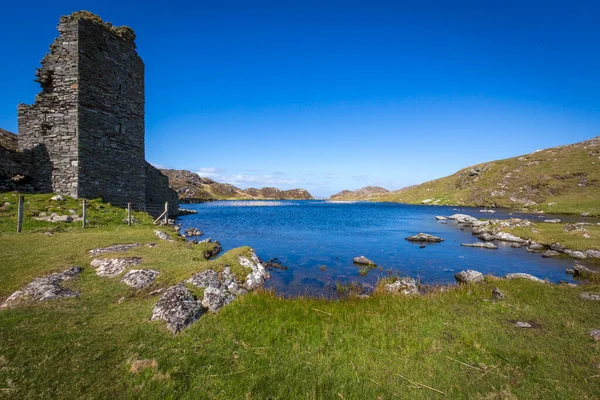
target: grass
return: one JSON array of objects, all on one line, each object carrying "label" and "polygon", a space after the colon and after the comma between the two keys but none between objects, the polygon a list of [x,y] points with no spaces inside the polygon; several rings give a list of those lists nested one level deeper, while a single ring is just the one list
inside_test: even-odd
[{"label": "grass", "polygon": [[[452,175],[372,199],[376,201],[387,201],[418,204],[427,199],[432,200],[427,204],[438,205],[488,206],[520,208],[556,213],[577,213],[588,212],[594,215],[600,215],[600,139],[596,138],[589,141],[544,150],[518,157],[481,164],[463,169]],[[469,174],[474,167],[482,171],[478,174]]]},{"label": "grass", "polygon": [[[594,225],[589,225],[583,226],[587,231],[576,231],[564,232],[565,224],[538,223],[527,227],[517,227],[510,229],[504,228],[503,230],[523,238],[533,240],[541,244],[548,246],[553,243],[557,242],[569,249],[576,250],[586,250],[591,249],[600,250],[600,226]],[[590,236],[589,238],[583,237],[585,232]]]},{"label": "grass", "polygon": [[[116,216],[103,225],[84,230],[76,228],[58,230],[52,237],[43,234],[45,227],[17,235],[11,229],[0,235],[0,301],[35,278],[79,264],[84,268],[80,276],[62,284],[81,293],[80,298],[51,301],[0,311],[0,399],[93,398],[270,399],[456,398],[505,399],[591,399],[600,397],[600,342],[594,342],[587,333],[600,325],[599,304],[578,300],[580,291],[600,291],[597,283],[575,288],[519,280],[509,281],[487,278],[483,284],[432,292],[422,296],[393,296],[378,292],[366,300],[349,296],[337,301],[305,298],[284,299],[264,290],[239,298],[216,314],[206,314],[176,337],[168,332],[163,322],[149,320],[158,297],[152,291],[177,283],[206,268],[220,269],[228,263],[238,276],[246,273],[236,261],[248,248],[233,249],[215,260],[205,261],[202,254],[208,244],[190,245],[183,241],[165,242],[153,236],[154,225],[144,222],[132,227],[124,226]],[[142,267],[161,271],[156,282],[149,288],[137,292],[114,279],[96,276],[90,265],[89,249],[131,242],[158,243],[153,249],[142,245],[119,255],[143,257]],[[491,301],[491,290],[498,286],[507,298],[503,301]],[[517,329],[513,321],[529,321],[535,328]],[[351,295],[357,287],[340,285],[337,289]]]}]

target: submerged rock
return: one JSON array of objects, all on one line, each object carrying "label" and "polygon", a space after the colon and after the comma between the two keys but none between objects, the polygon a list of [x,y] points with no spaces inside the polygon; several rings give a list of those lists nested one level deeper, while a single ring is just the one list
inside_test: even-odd
[{"label": "submerged rock", "polygon": [[124,252],[129,250],[129,249],[141,246],[141,244],[139,243],[132,243],[128,244],[117,244],[102,248],[98,248],[96,249],[90,250],[90,256],[93,257],[104,253],[115,252]]},{"label": "submerged rock", "polygon": [[478,243],[468,244],[461,244],[461,246],[468,247],[472,247],[488,249],[498,249],[498,247],[491,243],[487,242],[476,242]]},{"label": "submerged rock", "polygon": [[141,264],[142,259],[138,257],[128,257],[126,258],[114,258],[110,259],[106,258],[102,259],[95,259],[89,264],[96,269],[96,274],[99,276],[104,276],[112,278],[117,276],[123,272],[126,268],[132,266]]},{"label": "submerged rock", "polygon": [[159,300],[153,309],[151,320],[162,320],[167,323],[167,327],[172,333],[177,333],[198,319],[204,313],[202,305],[182,283],[168,288],[161,296]]},{"label": "submerged rock", "polygon": [[414,242],[428,242],[433,243],[438,242],[442,242],[444,239],[428,234],[424,233],[420,233],[415,235],[407,237],[406,240]]},{"label": "submerged rock", "polygon": [[395,281],[395,282],[385,285],[386,292],[397,294],[397,293],[404,294],[419,294],[415,279],[408,277],[400,278]]},{"label": "submerged rock", "polygon": [[526,279],[537,282],[542,283],[546,283],[545,281],[530,274],[524,273],[510,273],[505,275],[505,278],[510,280],[511,279]]},{"label": "submerged rock", "polygon": [[369,259],[364,256],[358,256],[353,259],[353,261],[355,264],[371,266],[376,266],[376,265],[373,261]]},{"label": "submerged rock", "polygon": [[476,283],[483,282],[484,280],[484,276],[481,272],[468,269],[470,270],[464,270],[459,272],[455,274],[455,280],[460,283]]},{"label": "submerged rock", "polygon": [[36,302],[61,298],[65,298],[78,297],[80,293],[61,287],[60,282],[70,279],[81,272],[80,266],[75,266],[61,273],[56,273],[40,278],[36,278],[22,289],[15,292],[10,296],[6,300],[0,307],[1,308],[7,308],[28,302]]},{"label": "submerged rock", "polygon": [[138,290],[148,286],[154,282],[159,272],[155,270],[149,269],[144,269],[142,270],[131,270],[127,272],[121,280],[125,284]]}]

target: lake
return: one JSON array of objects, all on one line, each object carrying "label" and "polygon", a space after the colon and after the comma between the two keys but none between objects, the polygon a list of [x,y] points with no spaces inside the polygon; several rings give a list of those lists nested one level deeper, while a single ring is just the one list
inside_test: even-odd
[{"label": "lake", "polygon": [[[525,248],[515,249],[506,242],[494,242],[500,249],[494,250],[462,247],[460,243],[474,243],[479,240],[471,234],[470,229],[460,230],[454,221],[443,224],[435,219],[436,215],[448,216],[457,213],[463,213],[479,218],[496,218],[503,219],[515,217],[538,221],[556,217],[548,215],[524,214],[507,210],[496,210],[495,214],[481,213],[479,208],[410,205],[366,202],[345,203],[322,201],[217,201],[201,204],[186,204],[185,208],[197,210],[197,214],[182,216],[178,220],[182,225],[182,232],[189,227],[196,227],[205,233],[200,239],[211,238],[220,242],[225,251],[241,246],[250,245],[262,260],[277,258],[288,270],[273,269],[268,286],[283,296],[335,296],[336,284],[360,283],[369,289],[379,278],[391,275],[410,276],[425,284],[441,284],[454,283],[454,273],[464,269],[472,269],[500,276],[510,272],[525,272],[554,282],[573,280],[570,275],[565,274],[565,269],[572,267],[573,261],[566,259],[545,259],[538,253],[528,253]],[[428,244],[422,249],[418,243],[410,243],[404,238],[420,232],[428,233],[445,239],[443,243]],[[360,267],[353,264],[353,258],[361,254],[372,260],[379,265],[363,276],[360,272]],[[569,220],[564,216],[557,216],[564,221]]]}]

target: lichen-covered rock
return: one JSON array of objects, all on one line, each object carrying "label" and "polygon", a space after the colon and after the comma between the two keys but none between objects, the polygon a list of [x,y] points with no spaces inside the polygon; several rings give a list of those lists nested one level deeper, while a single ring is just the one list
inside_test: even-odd
[{"label": "lichen-covered rock", "polygon": [[393,282],[394,283],[386,284],[385,287],[386,291],[390,293],[396,294],[400,293],[401,294],[419,294],[415,279],[408,277],[403,277],[405,278],[400,278]]},{"label": "lichen-covered rock", "polygon": [[483,232],[477,236],[478,239],[489,242],[495,240],[494,235],[488,232]]},{"label": "lichen-covered rock", "polygon": [[420,234],[413,235],[406,238],[405,239],[409,241],[416,242],[428,242],[433,243],[438,242],[442,242],[444,239],[437,237],[436,236],[424,233],[418,233]]},{"label": "lichen-covered rock", "polygon": [[198,319],[203,313],[203,309],[202,305],[182,283],[168,288],[161,296],[153,310],[151,320],[162,320],[167,323],[167,327],[172,333],[177,333]]},{"label": "lichen-covered rock", "polygon": [[148,286],[154,282],[159,272],[155,270],[149,269],[143,269],[141,270],[131,270],[127,272],[121,280],[125,284],[138,290]]},{"label": "lichen-covered rock", "polygon": [[497,249],[499,248],[495,245],[489,242],[476,242],[478,243],[468,244],[461,244],[461,246],[468,247],[472,247],[488,249]]},{"label": "lichen-covered rock", "polygon": [[600,294],[585,292],[581,292],[578,297],[582,300],[585,301],[600,301]]},{"label": "lichen-covered rock", "polygon": [[251,269],[244,282],[243,287],[248,290],[253,290],[263,285],[266,279],[270,279],[270,274],[262,264],[254,252],[255,251],[251,251],[249,258],[244,256],[240,256],[238,260],[241,265],[247,268]]},{"label": "lichen-covered rock", "polygon": [[504,241],[510,242],[521,243],[521,244],[526,242],[526,240],[512,234],[505,232],[503,232],[499,231],[501,232],[496,232],[494,236],[495,240]]},{"label": "lichen-covered rock", "polygon": [[5,308],[13,307],[26,302],[35,302],[61,298],[78,297],[80,293],[61,287],[60,282],[70,279],[80,273],[81,269],[78,265],[60,273],[56,273],[40,278],[36,278],[22,289],[13,293],[0,307]]},{"label": "lichen-covered rock", "polygon": [[102,259],[95,259],[89,264],[96,269],[96,274],[99,276],[104,276],[112,278],[117,276],[123,272],[127,268],[131,266],[138,265],[141,263],[142,259],[138,257],[129,257],[125,258],[114,258],[110,259],[106,258]]},{"label": "lichen-covered rock", "polygon": [[483,282],[484,280],[484,276],[481,272],[468,269],[470,270],[464,270],[459,272],[455,274],[455,280],[460,283],[476,283]]},{"label": "lichen-covered rock", "polygon": [[90,250],[90,256],[93,257],[104,253],[115,252],[123,252],[127,251],[132,248],[141,246],[141,244],[139,243],[131,243],[129,244],[120,244],[112,245],[107,247]]},{"label": "lichen-covered rock", "polygon": [[160,239],[162,240],[166,240],[170,241],[172,240],[171,236],[164,232],[159,230],[154,230],[154,234]]},{"label": "lichen-covered rock", "polygon": [[364,256],[358,256],[353,259],[353,261],[355,264],[371,266],[376,266],[376,265],[373,261],[369,259]]},{"label": "lichen-covered rock", "polygon": [[211,287],[207,287],[204,292],[204,296],[202,301],[202,305],[210,311],[215,312],[225,305],[229,304],[234,300],[236,296],[227,290]]},{"label": "lichen-covered rock", "polygon": [[595,342],[596,341],[600,341],[600,329],[594,329],[590,331],[589,334]]},{"label": "lichen-covered rock", "polygon": [[585,253],[587,252],[574,250],[566,249],[564,250],[564,254],[566,254],[574,258],[581,259],[585,259],[587,258],[587,254]]},{"label": "lichen-covered rock", "polygon": [[546,283],[545,281],[530,274],[524,273],[510,273],[505,275],[506,280],[507,279],[526,279],[537,282],[542,283]]},{"label": "lichen-covered rock", "polygon": [[197,287],[204,288],[212,287],[215,288],[219,288],[221,284],[220,285],[219,275],[216,271],[212,270],[206,270],[195,274],[190,278],[186,281]]},{"label": "lichen-covered rock", "polygon": [[600,258],[600,250],[589,249],[591,250],[586,250],[585,253],[586,253],[588,257],[593,258]]}]

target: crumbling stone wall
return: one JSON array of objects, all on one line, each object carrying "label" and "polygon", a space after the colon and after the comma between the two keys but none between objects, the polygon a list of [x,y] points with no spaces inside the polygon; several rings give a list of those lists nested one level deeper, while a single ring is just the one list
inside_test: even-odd
[{"label": "crumbling stone wall", "polygon": [[168,202],[169,204],[169,215],[177,215],[178,211],[178,197],[177,192],[169,187],[168,177],[162,174],[159,170],[148,163],[146,163],[146,202],[149,211],[156,210],[158,206]]},{"label": "crumbling stone wall", "polygon": [[14,190],[18,189],[27,190],[33,190],[33,185],[32,158],[30,152],[25,152],[17,151],[17,135],[11,133],[0,128],[0,191],[5,190]]}]

